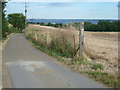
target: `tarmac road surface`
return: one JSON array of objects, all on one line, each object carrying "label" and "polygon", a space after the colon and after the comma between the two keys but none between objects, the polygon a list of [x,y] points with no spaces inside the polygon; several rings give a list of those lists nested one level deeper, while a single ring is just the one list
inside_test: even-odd
[{"label": "tarmac road surface", "polygon": [[[3,59],[4,62],[8,69],[8,70],[11,80],[13,88],[105,88],[104,86],[82,75],[71,71],[70,69],[59,63],[53,58],[40,51],[33,47],[29,41],[27,40],[26,39],[23,34],[14,34],[12,35],[11,35],[9,40],[6,45],[5,48],[2,53]],[[3,79],[4,81],[4,78]]]}]

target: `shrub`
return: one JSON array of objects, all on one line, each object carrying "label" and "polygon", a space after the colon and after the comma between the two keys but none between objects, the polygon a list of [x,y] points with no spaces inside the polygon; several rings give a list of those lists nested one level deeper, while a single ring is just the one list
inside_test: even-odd
[{"label": "shrub", "polygon": [[100,69],[98,70],[103,70],[104,68],[102,64],[93,64],[92,67],[92,69],[96,70]]},{"label": "shrub", "polygon": [[62,58],[58,58],[59,61],[64,61],[66,59]]},{"label": "shrub", "polygon": [[11,27],[9,29],[10,33],[20,33],[20,32],[17,28]]}]

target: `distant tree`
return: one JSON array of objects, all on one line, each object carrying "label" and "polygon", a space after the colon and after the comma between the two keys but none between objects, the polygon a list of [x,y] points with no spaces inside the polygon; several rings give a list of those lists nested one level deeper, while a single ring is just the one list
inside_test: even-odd
[{"label": "distant tree", "polygon": [[47,25],[48,26],[53,26],[53,24],[49,22]]},{"label": "distant tree", "polygon": [[8,18],[9,23],[13,25],[13,27],[14,27],[21,31],[22,33],[22,31],[25,27],[25,16],[21,13],[12,13],[14,14],[10,14],[9,13]]},{"label": "distant tree", "polygon": [[61,23],[59,25],[61,29],[63,26],[63,24]]},{"label": "distant tree", "polygon": [[92,30],[91,29],[91,27],[92,23],[90,22],[85,22],[84,25],[85,23],[84,27],[85,25],[85,30],[88,31]]},{"label": "distant tree", "polygon": [[40,24],[38,21],[36,24]]},{"label": "distant tree", "polygon": [[40,23],[40,25],[44,25],[44,23]]},{"label": "distant tree", "polygon": [[60,26],[57,22],[54,26],[57,28],[61,27]]},{"label": "distant tree", "polygon": [[111,24],[110,31],[120,31],[120,21],[113,21]]},{"label": "distant tree", "polygon": [[109,31],[110,29],[110,25],[111,25],[110,21],[100,20],[98,23],[99,30],[104,31]]}]

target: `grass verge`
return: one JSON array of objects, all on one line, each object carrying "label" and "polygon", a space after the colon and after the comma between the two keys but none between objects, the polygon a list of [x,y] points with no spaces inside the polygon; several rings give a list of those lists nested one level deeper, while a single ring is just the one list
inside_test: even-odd
[{"label": "grass verge", "polygon": [[52,50],[52,49],[41,44],[30,38],[28,39],[33,43],[35,47],[41,51],[42,51],[50,55],[51,56],[55,57],[56,59],[58,56],[62,56],[60,53],[54,50]]},{"label": "grass verge", "polygon": [[109,87],[115,88],[119,88],[118,87],[120,88],[120,82],[119,84],[118,81],[117,77],[114,76],[105,72],[100,72],[96,71],[98,72],[94,71],[91,72],[87,71],[83,71],[82,73],[95,80],[102,83],[103,84]]}]

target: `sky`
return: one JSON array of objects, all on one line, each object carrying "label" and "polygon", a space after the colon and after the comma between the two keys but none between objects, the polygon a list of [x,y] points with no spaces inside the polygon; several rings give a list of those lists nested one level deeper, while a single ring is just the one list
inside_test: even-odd
[{"label": "sky", "polygon": [[[118,6],[119,8],[118,1],[116,0],[103,0],[105,1],[99,0],[101,1],[97,0],[65,0],[43,0],[26,0],[27,8],[27,18],[30,19],[118,19]],[[12,0],[8,2],[6,8],[7,14],[14,13],[23,13],[24,15],[25,7],[25,0]]]}]

